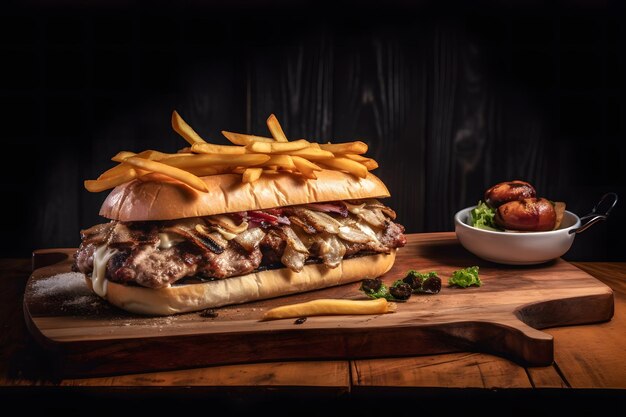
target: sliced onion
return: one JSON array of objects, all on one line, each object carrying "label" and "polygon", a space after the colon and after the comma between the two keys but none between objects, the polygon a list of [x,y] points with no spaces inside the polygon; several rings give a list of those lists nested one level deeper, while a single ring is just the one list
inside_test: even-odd
[{"label": "sliced onion", "polygon": [[334,235],[329,234],[325,234],[319,236],[319,255],[322,259],[325,265],[330,268],[336,268],[342,261],[346,251],[345,245]]},{"label": "sliced onion", "polygon": [[197,224],[195,228],[197,232],[203,235],[208,235],[213,232],[219,233],[222,237],[228,241],[233,239],[238,235],[228,231],[218,225],[213,225],[208,228],[205,225]]},{"label": "sliced onion", "polygon": [[[379,209],[375,209],[373,210],[365,208],[356,215],[372,226],[382,228],[385,226],[385,219]],[[379,212],[376,214],[376,210]]]},{"label": "sliced onion", "polygon": [[[110,246],[116,247],[141,244],[141,245],[146,244],[152,245],[157,243],[159,239],[157,232],[157,228],[147,225],[135,227],[131,224],[120,222],[115,222],[109,230],[99,236],[101,240],[105,236],[107,241],[101,241],[102,243],[106,243]],[[91,241],[94,242],[98,242],[98,235],[94,235]]]},{"label": "sliced onion", "polygon": [[287,243],[287,245],[291,247],[297,251],[308,255],[309,251],[300,239],[292,229],[288,225],[281,228],[285,234]]},{"label": "sliced onion", "polygon": [[219,254],[223,252],[228,243],[219,233],[215,232],[204,234],[198,232],[195,228],[191,230],[176,226],[164,228],[161,232],[166,233],[172,233],[177,234],[194,244],[202,248],[204,247],[209,249],[213,252]]},{"label": "sliced onion", "polygon": [[323,231],[329,233],[333,234],[337,234],[341,225],[337,220],[325,213],[313,211],[305,208],[298,208],[294,210],[298,216],[302,217],[306,222],[312,226],[319,232]]},{"label": "sliced onion", "polygon": [[307,255],[303,253],[297,251],[288,244],[285,249],[281,258],[281,262],[287,267],[293,271],[298,272],[302,271]]},{"label": "sliced onion", "polygon": [[317,233],[313,228],[313,233],[304,232],[300,227],[291,227],[294,232],[302,242],[303,244],[307,249],[308,252],[315,241],[314,239],[317,234]]},{"label": "sliced onion", "polygon": [[395,220],[397,216],[395,211],[390,208],[386,206],[383,206],[385,207],[379,209],[386,215],[393,220]]},{"label": "sliced onion", "polygon": [[200,218],[195,217],[193,218],[184,218],[169,222],[167,223],[172,227],[189,231],[190,233],[195,229],[195,225],[199,223],[204,223]]},{"label": "sliced onion", "polygon": [[344,240],[356,243],[366,243],[373,240],[371,236],[369,236],[362,231],[353,227],[349,226],[340,226],[338,236]]},{"label": "sliced onion", "polygon": [[347,217],[338,219],[342,226],[354,226],[358,221],[362,221],[356,216],[351,214]]},{"label": "sliced onion", "polygon": [[378,209],[383,212],[383,213],[389,217],[394,220],[396,219],[396,215],[395,211],[381,203],[377,200],[375,199],[371,199],[366,201],[366,208],[371,209]]},{"label": "sliced onion", "polygon": [[312,226],[307,223],[302,219],[298,217],[294,216],[290,216],[289,219],[292,224],[297,226],[305,232],[309,234],[313,234],[317,233],[317,230]]},{"label": "sliced onion", "polygon": [[373,230],[368,224],[361,222],[360,222],[355,225],[359,228],[359,229],[367,235],[374,240],[378,241],[378,238],[376,234]]},{"label": "sliced onion", "polygon": [[344,202],[346,206],[348,211],[353,214],[357,214],[365,207],[365,203],[359,204],[353,204],[346,202]]},{"label": "sliced onion", "polygon": [[348,209],[344,203],[340,201],[336,202],[314,203],[306,204],[305,207],[313,210],[328,213],[330,212],[338,214],[343,217],[347,217],[348,213]]},{"label": "sliced onion", "polygon": [[357,229],[358,228],[372,239],[371,242],[373,242],[373,248],[378,252],[386,252],[389,250],[383,246],[376,233],[367,223],[360,222],[356,224]]},{"label": "sliced onion", "polygon": [[243,247],[246,251],[251,252],[256,249],[265,236],[267,234],[260,228],[251,228],[237,235],[233,240]]},{"label": "sliced onion", "polygon": [[242,223],[236,224],[232,217],[227,215],[215,215],[211,216],[208,216],[204,219],[211,224],[219,226],[228,231],[236,234],[241,233],[248,228],[248,224],[245,220],[240,222]]}]

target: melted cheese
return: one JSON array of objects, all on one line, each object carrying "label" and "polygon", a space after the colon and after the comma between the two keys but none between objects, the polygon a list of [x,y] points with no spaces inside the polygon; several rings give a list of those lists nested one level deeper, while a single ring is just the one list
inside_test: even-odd
[{"label": "melted cheese", "polygon": [[159,247],[161,249],[168,249],[180,242],[184,241],[184,239],[179,236],[174,234],[164,233],[159,233],[158,235],[160,240]]},{"label": "melted cheese", "polygon": [[106,244],[97,248],[94,253],[93,260],[93,270],[91,276],[92,286],[95,293],[101,297],[105,297],[107,292],[106,267],[109,260],[117,251],[116,249],[109,248]]}]

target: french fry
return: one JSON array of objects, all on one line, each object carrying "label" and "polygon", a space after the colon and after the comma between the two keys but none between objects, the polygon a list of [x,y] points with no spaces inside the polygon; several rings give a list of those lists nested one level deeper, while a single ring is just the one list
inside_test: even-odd
[{"label": "french fry", "polygon": [[259,179],[263,172],[263,168],[248,168],[243,171],[242,178],[242,182],[245,183],[250,183],[255,181]]},{"label": "french fry", "polygon": [[289,142],[282,128],[275,115],[271,114],[267,120],[267,125],[272,135],[276,141],[281,142]]},{"label": "french fry", "polygon": [[315,171],[321,171],[322,168],[315,164],[301,157],[297,156],[291,156],[291,158],[298,171],[306,178],[315,179],[317,178]]},{"label": "french fry", "polygon": [[282,306],[271,309],[265,312],[261,321],[280,319],[305,317],[309,316],[332,315],[362,315],[383,314],[395,312],[397,304],[389,302],[383,298],[372,300],[325,299],[318,299],[306,302]]},{"label": "french fry", "polygon": [[[275,166],[280,168],[292,170],[296,170],[296,167],[290,155],[263,155],[270,157],[266,162],[262,163],[263,166],[268,167]],[[260,165],[262,164],[257,164]]]},{"label": "french fry", "polygon": [[369,171],[373,170],[379,167],[378,163],[373,159],[370,159],[370,160],[362,162],[361,162],[367,169]]},{"label": "french fry", "polygon": [[137,178],[138,174],[136,169],[131,168],[122,172],[117,175],[113,175],[106,178],[100,178],[96,180],[88,180],[84,181],[84,186],[88,191],[93,192],[98,192],[113,188],[119,185]]},{"label": "french fry", "polygon": [[192,145],[191,150],[196,153],[211,154],[234,155],[241,155],[246,153],[246,147],[241,146],[218,145],[206,143],[196,143]]},{"label": "french fry", "polygon": [[205,183],[196,176],[186,171],[157,161],[153,161],[137,157],[130,157],[125,160],[125,162],[138,168],[162,174],[170,177],[186,184],[192,188],[205,192],[209,192]]},{"label": "french fry", "polygon": [[311,143],[303,139],[295,141],[289,142],[275,142],[271,143],[263,142],[254,142],[246,146],[246,149],[251,152],[260,153],[288,153],[309,147]]},{"label": "french fry", "polygon": [[172,114],[171,121],[172,128],[184,138],[188,143],[192,145],[196,143],[206,143],[206,141],[197,134],[181,117],[175,109]]},{"label": "french fry", "polygon": [[240,145],[245,146],[255,142],[274,142],[276,141],[272,138],[263,137],[245,134],[235,133],[234,132],[222,131],[221,133],[232,143],[236,145]]},{"label": "french fry", "polygon": [[297,156],[313,161],[319,161],[334,158],[334,154],[331,152],[323,150],[318,147],[312,146],[308,147],[293,151],[284,152],[292,156]]},{"label": "french fry", "polygon": [[117,153],[111,160],[118,162],[124,162],[124,160],[130,157],[137,157],[145,159],[154,160],[160,160],[169,157],[174,156],[178,156],[178,154],[169,154],[158,151],[152,150],[147,150],[139,153],[135,153],[127,151],[122,151]]},{"label": "french fry", "polygon": [[196,155],[188,156],[174,157],[163,160],[163,163],[175,167],[182,169],[191,168],[195,168],[203,166],[219,165],[236,166],[250,166],[263,164],[270,160],[270,156],[262,154],[225,155],[195,154]]},{"label": "french fry", "polygon": [[125,151],[121,151],[111,158],[112,161],[119,162],[124,162],[124,160],[130,157],[138,156],[137,155],[137,154],[133,152]]},{"label": "french fry", "polygon": [[355,154],[343,154],[342,156],[355,161],[360,162],[365,162],[370,160],[372,159],[361,155]]},{"label": "french fry", "polygon": [[166,178],[174,178],[198,190],[207,191],[206,185],[199,177],[226,173],[241,174],[243,182],[248,183],[258,180],[261,176],[287,172],[296,173],[310,179],[317,179],[316,172],[327,169],[344,171],[363,178],[367,176],[367,172],[378,167],[378,163],[373,159],[362,155],[368,151],[368,145],[360,141],[321,144],[303,139],[289,141],[275,115],[271,114],[266,121],[272,137],[266,137],[223,131],[222,134],[234,145],[221,145],[208,143],[195,132],[182,118],[174,109],[171,119],[173,129],[190,144],[174,153],[166,153],[153,150],[147,150],[137,153],[126,151],[119,152],[111,159],[119,164],[105,171],[95,180],[85,181],[85,188],[95,192],[110,188],[135,178],[152,181],[166,181]]},{"label": "french fry", "polygon": [[121,163],[120,163],[104,172],[97,178],[98,180],[105,179],[120,175],[128,171],[133,168],[127,164]]},{"label": "french fry", "polygon": [[169,154],[164,154],[164,156],[156,160],[163,161],[169,159],[169,158],[191,156],[196,155],[196,153],[188,152],[177,152],[179,153]]},{"label": "french fry", "polygon": [[368,145],[363,142],[359,141],[350,142],[333,144],[320,144],[320,148],[331,152],[335,154],[362,154],[366,153],[368,149]]},{"label": "french fry", "polygon": [[222,167],[222,168],[215,166],[205,166],[203,167],[198,167],[186,169],[186,171],[190,173],[199,177],[214,175],[216,175],[224,172],[228,169]]},{"label": "french fry", "polygon": [[346,171],[356,176],[362,178],[366,178],[368,170],[364,165],[360,163],[347,158],[341,157],[337,157],[337,158],[320,161],[319,163],[329,167],[335,169]]},{"label": "french fry", "polygon": [[373,159],[371,158],[365,157],[361,155],[351,154],[343,154],[343,157],[345,157],[354,161],[358,162],[362,164],[370,171],[379,167],[378,163]]}]

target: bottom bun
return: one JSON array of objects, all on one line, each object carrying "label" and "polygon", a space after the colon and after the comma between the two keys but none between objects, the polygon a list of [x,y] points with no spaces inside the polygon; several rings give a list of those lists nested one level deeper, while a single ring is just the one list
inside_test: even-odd
[{"label": "bottom bun", "polygon": [[[389,271],[395,262],[396,249],[390,253],[358,257],[343,260],[337,268],[331,269],[322,264],[307,264],[299,274],[287,268],[268,270],[245,275],[196,284],[179,285],[158,289],[124,285],[108,281],[105,299],[113,305],[133,313],[148,315],[168,315],[189,312],[265,299],[329,287],[361,280],[367,278],[375,278]],[[91,278],[86,278],[88,286],[92,288]]]}]

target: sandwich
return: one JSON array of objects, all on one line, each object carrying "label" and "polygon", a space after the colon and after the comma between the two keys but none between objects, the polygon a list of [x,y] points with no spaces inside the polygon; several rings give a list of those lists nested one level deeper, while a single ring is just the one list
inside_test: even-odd
[{"label": "sandwich", "polygon": [[[391,196],[385,184],[370,171],[358,176],[336,161],[350,158],[342,155],[316,159],[313,173],[276,166],[276,159],[252,166],[213,166],[217,173],[194,177],[195,188],[183,183],[172,169],[181,170],[184,164],[168,163],[189,154],[188,160],[195,158],[188,148],[179,153],[165,158],[162,154],[124,154],[110,175],[103,175],[97,181],[110,185],[123,181],[115,186],[102,203],[100,214],[109,221],[81,231],[81,243],[74,257],[73,269],[85,275],[87,284],[96,294],[115,306],[133,313],[149,315],[167,315],[197,311],[277,297],[354,282],[383,275],[392,267],[398,249],[405,245],[404,227],[396,221],[396,213],[379,200]],[[244,171],[259,168],[261,176],[253,172],[253,181]],[[198,172],[196,165],[190,163],[185,172]],[[86,187],[99,190],[97,183],[86,183]],[[324,151],[319,146],[308,143],[305,147]],[[251,137],[247,150],[252,141],[259,142],[260,137]],[[132,158],[145,160],[136,165]],[[301,148],[291,153],[305,154]],[[288,148],[278,146],[268,151]],[[159,172],[160,165],[168,167]]]}]

